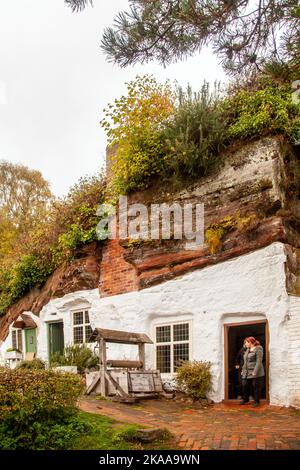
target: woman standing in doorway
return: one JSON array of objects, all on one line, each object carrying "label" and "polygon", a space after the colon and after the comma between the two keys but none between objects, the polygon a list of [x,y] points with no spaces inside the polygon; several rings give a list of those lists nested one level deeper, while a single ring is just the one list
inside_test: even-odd
[{"label": "woman standing in doorway", "polygon": [[265,372],[264,373],[263,360],[263,349],[258,340],[253,337],[246,337],[245,342],[246,350],[244,354],[244,362],[242,370],[243,398],[241,404],[245,404],[249,403],[249,398],[251,387],[252,386],[253,393],[254,397],[254,402],[253,406],[256,407],[260,404],[260,393],[263,385]]}]

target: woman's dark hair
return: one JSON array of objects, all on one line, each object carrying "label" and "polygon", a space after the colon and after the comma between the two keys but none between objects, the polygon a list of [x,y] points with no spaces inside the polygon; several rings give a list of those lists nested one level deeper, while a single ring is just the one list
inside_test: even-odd
[{"label": "woman's dark hair", "polygon": [[249,337],[245,338],[245,343],[246,341],[250,343],[251,345],[256,346],[260,345],[260,342],[255,338],[251,336],[252,337]]}]

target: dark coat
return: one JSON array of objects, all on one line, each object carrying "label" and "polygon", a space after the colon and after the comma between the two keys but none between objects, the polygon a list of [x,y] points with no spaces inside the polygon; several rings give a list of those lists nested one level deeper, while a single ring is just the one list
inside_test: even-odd
[{"label": "dark coat", "polygon": [[247,349],[244,354],[244,362],[242,370],[242,378],[247,379],[258,377],[263,377],[265,374],[264,367],[262,362],[263,358],[263,350],[262,346],[258,345],[253,350]]},{"label": "dark coat", "polygon": [[244,353],[246,352],[247,348],[243,346],[239,351],[236,359],[236,365],[239,365],[240,369],[242,369],[244,362]]}]

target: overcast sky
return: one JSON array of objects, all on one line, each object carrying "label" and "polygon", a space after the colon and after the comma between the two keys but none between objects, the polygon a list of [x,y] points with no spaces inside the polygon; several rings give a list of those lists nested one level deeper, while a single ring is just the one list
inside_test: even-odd
[{"label": "overcast sky", "polygon": [[106,142],[105,136],[99,124],[102,117],[102,111],[106,104],[126,91],[125,82],[134,78],[137,74],[152,73],[158,80],[175,79],[182,85],[189,83],[197,90],[205,77],[208,81],[225,80],[224,74],[216,59],[209,50],[186,61],[164,68],[154,63],[122,69],[107,62],[99,47],[103,27],[110,26],[116,13],[128,6],[127,0],[94,0],[94,8],[87,8],[83,13],[73,14],[62,0],[0,0],[0,158],[25,164],[32,168],[39,169],[51,184],[52,190],[56,195],[62,195],[82,176],[96,172],[104,161]]}]

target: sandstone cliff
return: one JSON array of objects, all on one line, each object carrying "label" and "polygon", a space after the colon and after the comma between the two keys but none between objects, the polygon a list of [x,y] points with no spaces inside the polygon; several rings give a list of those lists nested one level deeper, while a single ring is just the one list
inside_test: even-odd
[{"label": "sandstone cliff", "polygon": [[224,156],[224,163],[214,175],[201,179],[189,186],[175,192],[161,184],[147,191],[136,193],[130,197],[130,202],[142,202],[147,204],[167,202],[172,203],[204,203],[206,240],[204,247],[198,250],[186,251],[183,240],[162,240],[133,243],[123,240],[118,241],[121,246],[117,247],[114,241],[108,242],[104,248],[103,255],[107,265],[100,275],[100,285],[101,295],[114,295],[132,290],[141,289],[183,274],[188,271],[200,268],[239,256],[277,241],[286,243],[289,262],[287,268],[289,292],[297,292],[299,264],[300,233],[299,164],[293,148],[285,143],[279,138],[265,138],[234,150]]},{"label": "sandstone cliff", "polygon": [[129,198],[129,203],[141,202],[149,206],[153,203],[204,203],[205,245],[198,250],[185,250],[185,240],[152,240],[133,243],[129,240],[108,240],[104,245],[95,243],[85,247],[78,254],[78,258],[66,267],[61,267],[52,274],[44,286],[34,289],[12,306],[5,317],[0,320],[0,340],[6,337],[9,325],[22,311],[30,311],[36,314],[52,299],[78,290],[99,288],[102,297],[120,294],[148,287],[183,274],[194,269],[198,269],[236,257],[278,241],[284,243],[287,256],[286,271],[286,280],[287,292],[300,296],[300,181],[299,162],[294,149],[279,138],[265,138],[232,150],[225,155],[223,163],[214,175],[201,179],[186,187],[175,190],[167,187],[159,182],[149,190],[133,194]]}]

